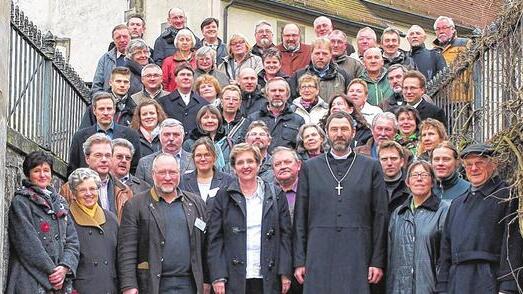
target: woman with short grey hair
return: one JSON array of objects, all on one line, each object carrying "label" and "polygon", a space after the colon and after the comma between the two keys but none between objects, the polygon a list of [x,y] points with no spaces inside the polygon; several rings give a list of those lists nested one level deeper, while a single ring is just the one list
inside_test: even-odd
[{"label": "woman with short grey hair", "polygon": [[217,79],[221,87],[223,87],[229,84],[229,79],[225,73],[216,69],[218,64],[222,61],[216,61],[216,51],[210,47],[204,46],[197,50],[195,54],[196,64],[196,68],[194,74],[194,80],[201,76],[205,74],[210,75]]},{"label": "woman with short grey hair", "polygon": [[327,147],[328,144],[326,139],[326,135],[323,129],[316,124],[310,123],[301,126],[298,132],[297,141],[297,147],[296,151],[300,157],[303,161],[317,156],[323,153]]},{"label": "woman with short grey hair", "polygon": [[138,92],[143,89],[143,85],[141,81],[141,74],[143,67],[154,62],[151,57],[150,49],[143,39],[132,39],[129,43],[127,47],[127,54],[126,52],[124,67],[128,67],[131,72],[130,83],[130,87],[127,95],[129,96]]},{"label": "woman with short grey hair", "polygon": [[79,168],[72,172],[68,179],[68,182],[75,199],[70,203],[70,211],[78,236],[80,243],[80,259],[75,278],[73,281],[73,288],[79,293],[118,293],[117,267],[117,257],[116,253],[117,245],[118,222],[114,214],[102,208],[98,203],[99,189],[101,185],[101,180],[99,176],[95,171],[88,168]]}]

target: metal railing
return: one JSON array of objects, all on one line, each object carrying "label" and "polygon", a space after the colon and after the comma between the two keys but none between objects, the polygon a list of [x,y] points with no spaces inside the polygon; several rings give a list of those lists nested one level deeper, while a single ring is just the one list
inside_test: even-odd
[{"label": "metal railing", "polygon": [[453,136],[484,143],[490,139],[501,130],[511,126],[514,122],[523,119],[523,114],[520,95],[523,91],[523,14],[521,10],[523,1],[519,1],[520,3],[507,9],[504,14],[486,28],[481,37],[474,39],[469,49],[462,53],[450,67],[450,69],[437,75],[427,86],[428,92],[435,102],[445,110],[449,119],[449,131]]},{"label": "metal railing", "polygon": [[18,7],[12,4],[11,11],[11,19],[9,83],[8,124],[13,129],[29,139],[35,142],[45,149],[49,150],[63,160],[67,161],[70,141],[79,124],[88,103],[89,91],[82,80],[64,59],[62,55],[55,47],[55,37],[49,31],[44,35],[28,19]]}]

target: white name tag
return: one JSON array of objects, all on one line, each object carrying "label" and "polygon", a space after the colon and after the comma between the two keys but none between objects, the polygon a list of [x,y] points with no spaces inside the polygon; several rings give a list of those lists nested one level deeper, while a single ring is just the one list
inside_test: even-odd
[{"label": "white name tag", "polygon": [[203,232],[204,232],[206,227],[206,223],[200,218],[197,218],[195,221],[194,226],[196,227]]},{"label": "white name tag", "polygon": [[215,197],[218,191],[219,191],[219,187],[216,188],[212,189],[211,188],[208,192],[208,197],[211,198]]}]

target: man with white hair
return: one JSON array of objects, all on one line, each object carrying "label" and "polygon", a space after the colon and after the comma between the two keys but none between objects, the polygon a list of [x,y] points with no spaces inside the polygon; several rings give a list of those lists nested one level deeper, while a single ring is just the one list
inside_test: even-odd
[{"label": "man with white hair", "polygon": [[369,48],[376,47],[377,45],[377,37],[375,31],[369,27],[364,27],[358,31],[356,39],[357,39],[357,51],[349,55],[352,57],[358,60],[363,61],[363,55],[365,51]]},{"label": "man with white hair", "polygon": [[426,38],[426,34],[422,27],[416,25],[412,25],[409,29],[407,33],[407,39],[410,45],[411,49],[409,54],[412,58],[417,67],[417,70],[421,72],[426,78],[428,82],[440,71],[447,67],[445,60],[439,52],[435,50],[430,50],[426,48],[424,43]]},{"label": "man with white hair", "polygon": [[[183,29],[191,30],[186,27],[186,18],[185,13],[182,9],[178,8],[171,8],[168,12],[168,16],[167,20],[170,26],[165,29],[156,40],[154,46],[154,50],[152,58],[156,64],[161,65],[163,61],[166,57],[171,56],[175,52],[176,46],[174,40],[178,32]],[[195,45],[196,49],[200,47],[200,39],[193,34],[196,40]]]},{"label": "man with white hair", "polygon": [[444,16],[439,16],[434,23],[434,28],[437,38],[433,41],[434,49],[441,53],[444,58],[446,63],[450,65],[459,54],[465,50],[469,44],[471,40],[466,38],[458,38],[454,23],[452,19],[448,17]]},{"label": "man with white hair", "polygon": [[387,72],[384,66],[384,62],[381,49],[376,47],[372,47],[367,49],[364,54],[363,61],[366,70],[361,74],[360,78],[366,81],[368,86],[368,103],[372,105],[376,106],[389,97],[394,93],[389,84],[387,77]]},{"label": "man with white hair", "polygon": [[366,145],[356,147],[354,151],[361,154],[365,155],[374,159],[379,159],[378,146],[383,142],[393,140],[396,133],[398,129],[398,123],[396,118],[394,114],[389,112],[384,112],[376,115],[373,120],[371,128],[372,133],[372,137],[368,140]]},{"label": "man with white hair", "polygon": [[256,43],[251,49],[251,53],[260,57],[262,57],[266,50],[270,48],[275,48],[273,41],[273,32],[272,25],[266,21],[259,21],[255,27],[255,39]]},{"label": "man with white hair", "polygon": [[328,35],[333,31],[333,27],[332,22],[328,17],[323,16],[319,16],[314,20],[313,25],[316,37],[317,38],[326,37],[330,36]]}]

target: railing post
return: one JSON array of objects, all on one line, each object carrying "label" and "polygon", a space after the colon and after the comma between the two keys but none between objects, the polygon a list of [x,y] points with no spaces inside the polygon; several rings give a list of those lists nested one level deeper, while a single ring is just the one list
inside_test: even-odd
[{"label": "railing post", "polygon": [[48,31],[43,37],[43,52],[45,56],[44,68],[43,75],[43,85],[42,106],[41,121],[42,141],[41,145],[45,148],[49,150],[51,149],[51,122],[50,115],[52,107],[52,94],[53,72],[53,60],[55,53],[56,47],[55,49],[56,42],[55,37],[52,33]]}]

